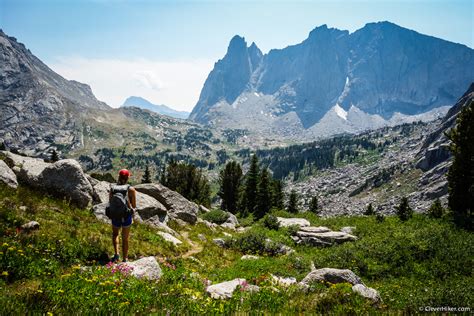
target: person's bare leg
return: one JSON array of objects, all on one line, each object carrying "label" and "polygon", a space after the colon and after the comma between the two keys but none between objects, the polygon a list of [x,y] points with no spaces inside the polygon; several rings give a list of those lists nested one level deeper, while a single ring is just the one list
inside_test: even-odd
[{"label": "person's bare leg", "polygon": [[118,239],[119,233],[120,228],[118,228],[112,225],[113,234],[112,235],[112,239],[114,250],[115,255],[119,255],[119,249],[118,245],[119,241]]},{"label": "person's bare leg", "polygon": [[128,256],[129,240],[130,227],[126,227],[128,228],[122,228],[122,244],[123,260],[128,260]]}]

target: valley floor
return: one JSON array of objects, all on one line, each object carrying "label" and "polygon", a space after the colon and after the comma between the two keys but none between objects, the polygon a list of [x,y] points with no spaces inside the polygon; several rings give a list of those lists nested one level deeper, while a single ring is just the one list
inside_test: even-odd
[{"label": "valley floor", "polygon": [[[419,213],[405,223],[390,215],[381,222],[370,216],[336,217],[324,219],[308,213],[297,214],[317,226],[322,225],[338,231],[342,226],[354,226],[358,240],[324,248],[296,245],[290,237],[291,229],[283,228],[272,230],[265,227],[261,221],[254,223],[242,233],[217,227],[212,229],[201,223],[194,226],[171,225],[181,236],[182,244],[176,247],[165,241],[154,228],[140,224],[134,224],[131,232],[130,259],[155,255],[164,273],[159,281],[147,281],[114,271],[107,263],[112,251],[110,227],[96,219],[89,211],[72,208],[66,203],[21,187],[16,191],[0,187],[0,311],[2,315],[31,313],[52,314],[80,314],[141,313],[172,314],[194,313],[201,314],[271,313],[290,314],[340,314],[417,312],[427,307],[473,307],[474,281],[473,277],[474,237],[472,233],[458,229],[447,219],[432,219]],[[302,279],[310,272],[312,263],[317,268],[329,267],[353,270],[365,284],[379,291],[383,302],[376,304],[352,292],[349,283],[336,284],[316,283],[305,292],[296,285],[285,287],[272,282],[272,275]],[[221,248],[213,242],[214,238],[232,238],[225,235],[248,236],[245,240],[257,242],[262,236],[287,245],[295,250],[293,254],[274,256],[259,252],[245,253],[253,246],[242,244],[233,248]],[[231,298],[223,300],[211,298],[206,292],[206,285],[235,279],[242,278],[247,281]],[[28,233],[17,228],[31,220],[39,221],[40,229]],[[259,255],[257,260],[241,260],[244,254]],[[246,291],[245,286],[258,285],[260,292]],[[280,211],[275,215],[290,217],[287,213]]]}]

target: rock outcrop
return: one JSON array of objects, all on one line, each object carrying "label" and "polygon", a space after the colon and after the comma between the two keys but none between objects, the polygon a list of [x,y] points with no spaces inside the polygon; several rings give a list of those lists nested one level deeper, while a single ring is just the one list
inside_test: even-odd
[{"label": "rock outcrop", "polygon": [[296,225],[300,227],[304,227],[309,226],[311,225],[309,221],[303,218],[287,218],[277,217],[277,219],[281,227],[287,227],[291,226]]},{"label": "rock outcrop", "polygon": [[15,189],[18,187],[18,183],[17,178],[15,174],[8,166],[3,160],[0,160],[0,182],[4,183],[5,184],[11,188]]},{"label": "rock outcrop", "polygon": [[236,278],[236,279],[230,281],[222,282],[217,284],[211,285],[207,287],[206,292],[209,293],[212,298],[217,299],[226,299],[232,297],[234,292],[239,285],[244,289],[252,291],[258,291],[258,288],[255,286],[248,285],[245,279]]},{"label": "rock outcrop", "polygon": [[317,269],[310,272],[300,283],[308,286],[315,282],[319,282],[323,281],[335,284],[336,283],[342,283],[344,282],[352,284],[350,285],[362,284],[362,280],[353,272],[347,269],[321,268],[323,269]]},{"label": "rock outcrop", "polygon": [[154,198],[164,205],[167,211],[169,216],[173,218],[179,219],[192,224],[196,223],[199,210],[198,205],[194,203],[189,201],[178,193],[169,189],[161,184],[154,183],[152,184],[141,184],[134,187],[139,192],[146,194]]},{"label": "rock outcrop", "polygon": [[56,196],[64,197],[79,207],[84,208],[88,206],[92,203],[93,190],[91,185],[84,173],[80,165],[77,161],[70,159],[66,159],[50,164],[44,169],[40,175],[41,182],[39,187]]}]

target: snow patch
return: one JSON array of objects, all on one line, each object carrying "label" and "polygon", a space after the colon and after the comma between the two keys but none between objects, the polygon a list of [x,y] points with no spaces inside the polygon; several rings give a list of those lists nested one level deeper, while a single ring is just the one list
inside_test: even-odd
[{"label": "snow patch", "polygon": [[340,117],[345,120],[347,120],[347,116],[348,114],[344,109],[339,106],[339,104],[337,104],[334,106],[334,110],[336,114]]},{"label": "snow patch", "polygon": [[260,97],[260,95],[256,92],[254,92],[254,94],[256,97]]}]

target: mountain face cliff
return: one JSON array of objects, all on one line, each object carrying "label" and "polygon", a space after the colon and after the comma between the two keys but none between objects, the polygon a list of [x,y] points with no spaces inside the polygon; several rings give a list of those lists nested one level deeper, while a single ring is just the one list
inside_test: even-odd
[{"label": "mountain face cliff", "polygon": [[15,147],[44,150],[52,144],[74,147],[81,143],[78,131],[81,127],[78,123],[83,116],[94,111],[102,111],[111,109],[106,104],[97,100],[94,96],[89,86],[72,80],[67,80],[54,72],[36,57],[22,44],[17,42],[15,38],[8,36],[0,30],[0,140],[7,144]]},{"label": "mountain face cliff", "polygon": [[[216,63],[205,83],[198,101],[190,116],[193,121],[218,126],[241,127],[268,132],[302,134],[311,129],[318,130],[317,123],[331,110],[336,111],[339,107],[347,113],[353,107],[353,112],[361,111],[371,117],[371,121],[383,121],[386,126],[397,115],[417,115],[439,107],[452,105],[474,79],[474,50],[464,46],[421,34],[388,22],[370,23],[353,33],[323,26],[314,29],[302,43],[281,49],[274,49],[264,56],[254,43],[248,47],[243,37],[235,36],[231,41],[226,55]],[[359,129],[358,123],[348,120],[347,124],[354,130]]]}]

